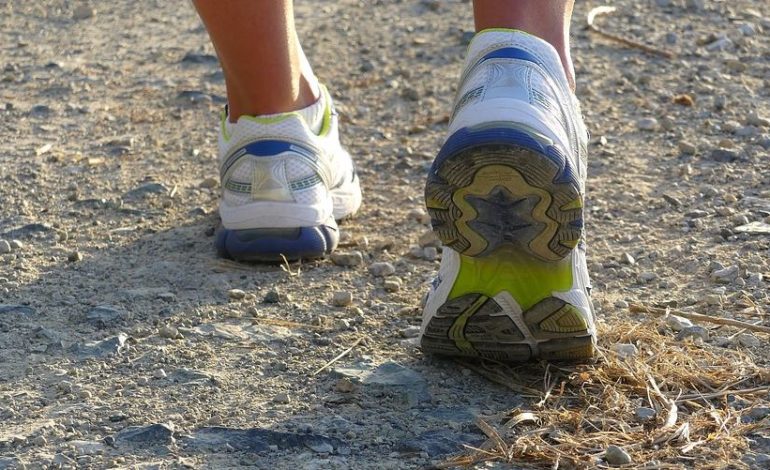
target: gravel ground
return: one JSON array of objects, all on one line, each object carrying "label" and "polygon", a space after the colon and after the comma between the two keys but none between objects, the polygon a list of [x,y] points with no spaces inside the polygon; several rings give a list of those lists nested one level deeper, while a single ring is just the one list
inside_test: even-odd
[{"label": "gravel ground", "polygon": [[[468,1],[298,1],[299,31],[317,74],[330,87],[341,115],[341,136],[359,165],[366,198],[359,216],[343,225],[342,255],[331,260],[281,266],[241,265],[216,258],[213,245],[218,189],[215,155],[217,117],[224,102],[224,83],[211,47],[191,6],[175,2],[119,0],[90,7],[77,1],[2,2],[0,15],[0,349],[0,468],[424,468],[485,440],[473,419],[532,405],[526,398],[488,381],[453,361],[426,357],[414,346],[420,320],[419,303],[442,255],[430,233],[421,198],[424,175],[443,137],[460,65],[472,26]],[[763,1],[616,0],[617,13],[599,20],[605,29],[675,54],[674,59],[656,56],[595,35],[582,28],[589,4],[579,2],[574,31],[578,90],[592,137],[587,218],[590,265],[600,322],[628,316],[628,303],[670,307],[769,325],[770,219],[770,8]],[[705,347],[743,349],[759,364],[770,362],[766,335],[715,330]],[[743,462],[767,469],[770,436],[758,436]],[[328,367],[320,368],[353,345],[348,355]]]}]

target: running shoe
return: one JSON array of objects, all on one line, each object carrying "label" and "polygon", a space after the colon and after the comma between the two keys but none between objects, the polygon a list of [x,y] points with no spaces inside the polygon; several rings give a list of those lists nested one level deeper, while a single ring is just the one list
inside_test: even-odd
[{"label": "running shoe", "polygon": [[446,140],[431,167],[425,189],[426,203],[435,233],[445,245],[438,275],[434,280],[425,301],[420,346],[427,353],[485,358],[509,362],[531,360],[584,360],[594,356],[596,334],[586,262],[583,223],[584,190],[586,174],[587,135],[578,102],[571,89],[558,54],[549,43],[520,31],[496,29],[479,32],[470,44]]},{"label": "running shoe", "polygon": [[328,91],[321,86],[321,103],[324,107],[320,133],[313,132],[299,111],[267,116],[241,116],[235,124],[228,121],[227,112],[223,113],[219,138],[219,160],[222,195],[219,207],[222,226],[217,234],[216,245],[221,256],[241,261],[258,261],[271,262],[322,257],[335,249],[340,238],[336,221],[354,215],[361,203],[361,192],[353,161],[339,141],[337,116]]}]

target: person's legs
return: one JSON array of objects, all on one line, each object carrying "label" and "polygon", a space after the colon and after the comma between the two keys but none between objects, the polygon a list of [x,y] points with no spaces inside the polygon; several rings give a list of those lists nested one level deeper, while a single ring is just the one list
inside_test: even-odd
[{"label": "person's legs", "polygon": [[223,116],[219,128],[219,158],[222,193],[219,210],[222,225],[217,234],[216,246],[221,256],[244,261],[274,261],[314,258],[328,254],[337,246],[339,235],[336,221],[354,214],[361,203],[359,183],[352,160],[340,144],[337,129],[337,117],[328,91],[318,83],[300,46],[294,23],[292,0],[194,0],[194,4],[208,31],[221,63],[225,77],[228,101],[227,116]]},{"label": "person's legs", "polygon": [[242,115],[264,115],[296,110],[307,107],[318,99],[318,87],[300,45],[295,28],[292,0],[255,1],[251,0],[193,0],[194,5],[205,25],[220,60],[225,77],[228,97],[230,119],[233,123]]},{"label": "person's legs", "polygon": [[574,0],[474,0],[473,7],[476,31],[497,28],[504,28],[520,30],[541,38],[552,45],[558,52],[570,83],[574,90],[574,72],[570,54],[569,32]]},{"label": "person's legs", "polygon": [[423,352],[509,361],[544,360],[584,360],[594,356],[596,331],[589,294],[590,284],[586,265],[583,220],[587,135],[574,91],[568,47],[568,31],[572,0],[475,0],[477,33],[469,46],[446,139],[428,173],[424,196],[435,233],[444,244],[439,274],[431,286],[424,306],[421,343]]}]

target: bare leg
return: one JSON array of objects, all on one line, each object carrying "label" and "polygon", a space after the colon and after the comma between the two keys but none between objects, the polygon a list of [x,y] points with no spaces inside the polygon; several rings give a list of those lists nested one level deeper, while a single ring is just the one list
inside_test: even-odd
[{"label": "bare leg", "polygon": [[477,31],[492,28],[502,28],[517,29],[534,35],[548,42],[555,47],[560,56],[570,84],[574,90],[574,71],[569,50],[569,35],[570,21],[575,0],[474,0],[474,6],[475,26]]},{"label": "bare leg", "polygon": [[251,0],[192,0],[206,27],[221,63],[225,78],[231,122],[235,122],[240,115],[256,115],[278,113],[300,109],[310,105],[317,100],[317,85],[300,46],[295,27],[292,0],[255,1]]}]

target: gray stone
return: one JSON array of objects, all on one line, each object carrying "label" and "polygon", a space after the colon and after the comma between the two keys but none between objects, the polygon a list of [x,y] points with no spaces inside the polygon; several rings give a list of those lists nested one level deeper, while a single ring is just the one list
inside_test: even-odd
[{"label": "gray stone", "polygon": [[106,451],[107,449],[104,443],[99,442],[95,441],[83,440],[74,440],[67,443],[79,455],[97,455],[102,453]]},{"label": "gray stone", "polygon": [[737,265],[733,265],[725,268],[716,270],[711,273],[710,278],[713,282],[719,283],[728,284],[732,282],[738,277],[740,273],[740,269]]},{"label": "gray stone", "polygon": [[77,343],[71,346],[70,351],[81,359],[90,358],[104,358],[121,352],[124,348],[128,337],[126,334],[121,333],[116,336],[110,337],[100,341],[87,342],[83,343]]},{"label": "gray stone", "polygon": [[439,429],[425,432],[414,437],[405,439],[396,444],[395,450],[404,453],[413,453],[424,452],[431,458],[436,458],[459,453],[468,448],[464,446],[479,447],[485,440],[483,436],[479,434],[472,434],[455,432],[449,429]]},{"label": "gray stone", "polygon": [[181,61],[182,63],[193,64],[204,64],[217,65],[219,61],[215,55],[193,51],[188,51],[183,57]]},{"label": "gray stone", "polygon": [[349,267],[359,266],[363,264],[363,256],[361,252],[357,251],[352,251],[347,253],[340,253],[336,252],[331,254],[331,260],[334,264],[338,266]]},{"label": "gray stone", "polygon": [[665,320],[666,324],[674,331],[678,332],[686,328],[692,327],[693,323],[688,319],[675,315],[666,315]]},{"label": "gray stone", "polygon": [[645,271],[641,273],[640,273],[638,277],[639,281],[643,283],[648,283],[653,281],[657,278],[657,274],[653,272],[649,271]]},{"label": "gray stone", "polygon": [[26,316],[32,315],[35,313],[35,309],[31,307],[23,305],[9,304],[0,304],[0,315],[9,314],[13,314],[17,315]]},{"label": "gray stone", "polygon": [[166,424],[158,423],[146,426],[130,426],[120,431],[113,436],[116,446],[152,447],[168,445],[174,443],[174,430]]},{"label": "gray stone", "polygon": [[709,332],[707,328],[700,326],[694,325],[689,327],[684,328],[676,335],[676,340],[683,341],[688,338],[697,339],[704,341],[709,341]]},{"label": "gray stone", "polygon": [[748,413],[748,417],[755,421],[761,420],[769,416],[770,416],[770,407],[766,406],[758,406],[751,409]]},{"label": "gray stone", "polygon": [[431,399],[426,380],[418,373],[399,364],[393,362],[389,362],[379,366],[371,372],[368,376],[364,377],[362,381],[365,387],[373,391],[381,391],[388,395],[392,396],[403,405],[410,407],[415,406],[420,403],[429,402]]},{"label": "gray stone", "polygon": [[712,150],[709,155],[709,158],[714,161],[722,163],[729,163],[734,162],[739,159],[739,154],[734,150],[719,148]]},{"label": "gray stone", "polygon": [[221,427],[206,427],[194,431],[191,435],[181,438],[179,442],[188,450],[202,452],[234,451],[255,453],[268,452],[272,447],[282,450],[301,448],[320,449],[329,453],[335,452],[343,455],[349,453],[349,447],[342,441],[338,439],[316,434],[299,434],[280,432],[259,428],[250,428],[244,429]]},{"label": "gray stone", "polygon": [[96,15],[96,11],[93,7],[86,3],[83,3],[76,6],[73,10],[73,19],[78,20],[83,20],[92,18]]},{"label": "gray stone", "polygon": [[744,347],[751,348],[755,348],[760,346],[761,342],[759,338],[752,334],[748,333],[742,333],[737,336],[736,339],[739,344]]},{"label": "gray stone", "polygon": [[246,295],[245,291],[244,291],[240,289],[229,289],[227,293],[229,299],[234,300],[239,300],[243,299]]},{"label": "gray stone", "polygon": [[6,254],[11,253],[12,250],[10,244],[7,240],[0,240],[0,254]]},{"label": "gray stone", "polygon": [[632,463],[632,460],[629,454],[622,448],[615,445],[611,445],[607,447],[605,454],[605,459],[609,465],[624,465]]},{"label": "gray stone", "polygon": [[732,40],[727,37],[721,37],[706,45],[706,50],[712,52],[725,51],[732,48],[734,44]]},{"label": "gray stone", "polygon": [[127,201],[136,201],[144,199],[152,195],[159,195],[168,194],[169,190],[167,187],[160,183],[154,182],[150,182],[141,185],[127,192],[123,195],[123,199]]},{"label": "gray stone", "polygon": [[612,345],[611,349],[619,358],[623,359],[627,359],[632,358],[638,355],[638,351],[637,347],[633,344],[625,343],[617,343]]},{"label": "gray stone", "polygon": [[353,300],[353,296],[351,292],[347,291],[338,291],[333,293],[332,298],[332,305],[339,307],[346,307],[352,304]]},{"label": "gray stone", "polygon": [[658,120],[652,117],[646,117],[648,118],[643,118],[637,121],[637,128],[643,131],[654,131],[658,129],[659,125]]},{"label": "gray stone", "polygon": [[395,273],[395,267],[391,263],[387,262],[377,262],[369,265],[369,271],[373,276],[378,277],[384,277],[389,276]]},{"label": "gray stone", "polygon": [[271,290],[265,295],[263,299],[263,303],[273,304],[278,303],[285,303],[291,301],[291,297],[287,294],[282,293],[277,290]]},{"label": "gray stone", "polygon": [[648,407],[640,407],[635,410],[634,416],[636,420],[640,422],[649,422],[655,419],[658,413],[653,409]]},{"label": "gray stone", "polygon": [[109,328],[121,323],[128,318],[128,314],[125,312],[115,307],[107,305],[100,305],[102,306],[97,306],[90,310],[86,315],[86,320],[90,323],[98,328]]},{"label": "gray stone", "polygon": [[759,234],[766,235],[770,234],[770,224],[763,222],[756,221],[738,226],[733,229],[733,231],[738,233]]},{"label": "gray stone", "polygon": [[15,457],[0,457],[0,470],[16,470],[25,468],[22,461]]}]

